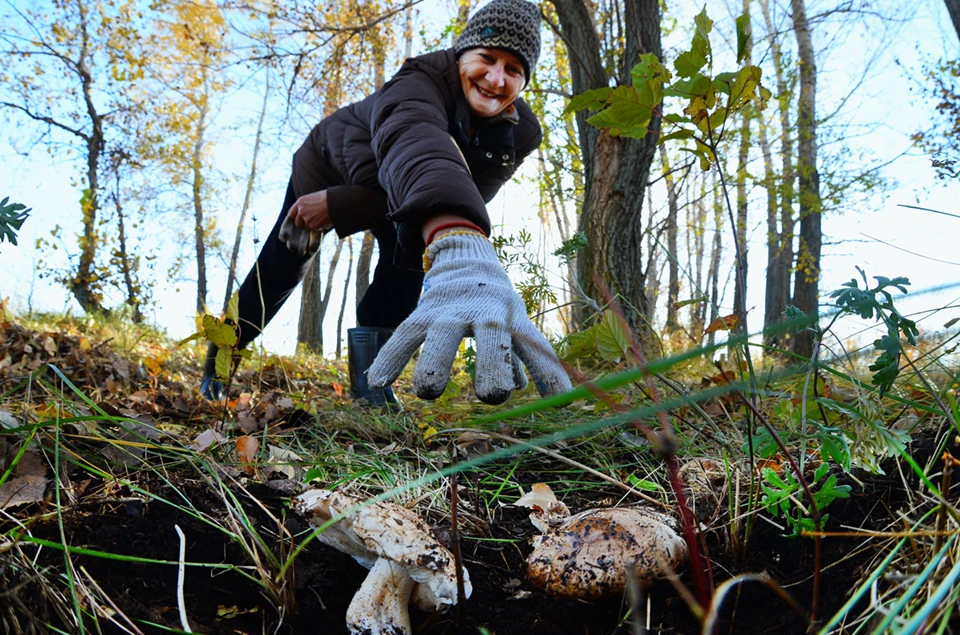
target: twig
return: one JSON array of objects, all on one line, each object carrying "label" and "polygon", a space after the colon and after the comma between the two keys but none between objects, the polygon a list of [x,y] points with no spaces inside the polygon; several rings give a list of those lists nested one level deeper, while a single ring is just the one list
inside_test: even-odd
[{"label": "twig", "polygon": [[[457,596],[457,612],[458,622],[462,621],[466,598],[458,518],[459,499],[458,494],[458,472],[454,471],[450,476],[451,500],[451,544],[456,570]],[[456,465],[456,449],[455,444],[451,444],[451,457],[452,465]]]},{"label": "twig", "polygon": [[436,435],[449,434],[456,434],[467,432],[485,435],[527,447],[562,462],[582,470],[596,477],[639,497],[644,500],[665,509],[670,509],[669,506],[620,481],[577,461],[564,456],[557,452],[505,434],[468,428],[453,428],[439,431]]},{"label": "twig", "polygon": [[822,531],[822,518],[817,503],[810,489],[805,476],[775,429],[766,418],[743,394],[739,389],[734,392],[767,430],[793,469],[799,481],[810,504],[809,512],[813,520],[816,534],[814,536],[814,568],[813,597],[811,603],[810,622],[815,624],[820,591],[822,556],[821,540],[818,534]]},{"label": "twig", "polygon": [[185,575],[185,536],[178,524],[175,524],[175,528],[180,540],[178,563],[177,597],[179,614],[182,628],[186,633],[192,633],[187,617],[183,590]]}]

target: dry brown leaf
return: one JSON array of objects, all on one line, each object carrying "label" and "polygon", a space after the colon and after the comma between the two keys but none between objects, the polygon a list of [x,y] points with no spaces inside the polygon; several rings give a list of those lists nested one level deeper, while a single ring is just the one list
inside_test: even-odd
[{"label": "dry brown leaf", "polygon": [[[6,509],[10,507],[42,501],[48,484],[47,467],[38,450],[33,447],[28,447],[14,468],[10,478],[0,488],[0,509]],[[11,448],[8,455],[11,460],[15,457],[16,450]]]},{"label": "dry brown leaf", "polygon": [[245,435],[236,438],[236,444],[239,460],[244,465],[243,469],[246,474],[250,476],[255,475],[255,470],[254,465],[260,445],[259,441],[256,437]]},{"label": "dry brown leaf", "polygon": [[708,334],[713,332],[730,330],[736,327],[739,323],[739,317],[735,314],[720,317],[710,323],[703,333]]},{"label": "dry brown leaf", "polygon": [[207,429],[196,437],[193,443],[189,446],[192,451],[203,452],[212,446],[212,445],[224,443],[226,439],[222,434],[212,429]]}]

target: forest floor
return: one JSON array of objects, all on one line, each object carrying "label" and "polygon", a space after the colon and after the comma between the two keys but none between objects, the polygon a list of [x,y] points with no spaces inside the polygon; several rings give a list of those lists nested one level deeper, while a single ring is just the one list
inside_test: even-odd
[{"label": "forest floor", "polygon": [[[616,409],[647,404],[646,386],[630,383],[610,392],[607,400],[582,400],[563,408],[536,410],[537,396],[529,389],[497,409],[476,402],[464,372],[438,402],[416,401],[403,377],[397,387],[406,411],[396,415],[358,408],[347,395],[346,364],[308,356],[291,359],[263,356],[244,364],[223,404],[199,398],[199,348],[177,345],[145,329],[84,319],[7,319],[0,323],[0,530],[0,625],[5,633],[88,632],[183,632],[221,633],[345,633],[344,612],[367,573],[355,560],[315,541],[297,550],[312,528],[288,506],[305,482],[368,496],[396,490],[392,500],[419,512],[441,542],[451,545],[451,478],[437,473],[455,461],[468,465],[456,478],[462,559],[473,580],[473,596],[461,606],[440,614],[412,613],[415,634],[465,633],[530,634],[698,633],[705,627],[690,605],[699,591],[688,567],[676,579],[594,603],[553,599],[525,579],[525,561],[536,533],[526,510],[512,505],[534,483],[547,483],[572,511],[642,503],[633,486],[667,508],[676,507],[662,458]],[[880,472],[830,465],[837,485],[850,485],[850,495],[830,504],[825,530],[818,569],[813,538],[789,536],[789,522],[773,509],[748,509],[750,484],[761,501],[760,476],[720,487],[710,508],[697,510],[711,593],[729,579],[744,581],[730,593],[713,595],[711,633],[806,633],[818,578],[816,625],[832,632],[916,632],[912,619],[929,632],[959,632],[957,610],[957,496],[940,456],[960,456],[957,432],[916,390],[909,399],[880,403],[879,422],[911,434],[902,454],[877,451]],[[712,421],[697,424],[691,405],[671,410],[679,460],[704,456],[748,467],[742,456],[744,409],[729,395],[700,400],[697,411]],[[773,420],[791,421],[803,376],[781,381],[760,406]],[[671,370],[674,381],[695,391],[712,380],[705,370],[690,366]],[[911,464],[943,489],[942,499],[931,493]],[[536,452],[523,442],[559,433]],[[762,463],[769,468],[785,461],[776,454]],[[761,583],[741,574],[759,574],[777,585]],[[865,432],[850,435],[854,454]],[[845,387],[830,383],[838,403]],[[180,559],[186,563],[182,586],[177,572]],[[802,492],[790,498],[802,512]]]}]

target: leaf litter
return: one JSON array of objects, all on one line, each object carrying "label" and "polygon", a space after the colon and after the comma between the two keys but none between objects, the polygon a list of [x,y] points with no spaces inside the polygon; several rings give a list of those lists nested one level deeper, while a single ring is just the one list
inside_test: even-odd
[{"label": "leaf litter", "polygon": [[[286,511],[290,498],[299,494],[305,477],[325,485],[345,481],[374,494],[448,464],[442,432],[478,412],[465,382],[461,395],[437,405],[412,404],[407,415],[394,419],[350,409],[342,396],[343,368],[327,361],[293,363],[268,356],[238,372],[225,403],[213,403],[197,398],[198,353],[175,349],[157,336],[120,337],[73,323],[28,327],[9,321],[0,325],[0,379],[12,387],[0,411],[6,480],[0,487],[2,507],[31,525],[32,537],[119,556],[121,560],[72,555],[104,590],[88,597],[102,615],[118,616],[110,601],[135,618],[179,627],[167,565],[129,565],[122,557],[176,561],[175,523],[187,533],[187,560],[232,568],[213,578],[188,567],[186,599],[191,621],[209,632],[261,633],[264,621],[286,623],[296,632],[342,633],[343,622],[329,617],[346,615],[354,592],[363,585],[367,570],[322,545],[310,545],[296,556],[296,575],[276,588],[271,559],[291,551],[290,535],[307,536],[310,527]],[[474,592],[459,623],[450,612],[435,618],[413,611],[410,624],[416,633],[458,633],[469,623],[503,633],[625,632],[623,593],[588,604],[564,599],[564,591],[543,592],[525,576],[534,546],[549,534],[565,540],[573,527],[556,530],[573,517],[592,532],[604,507],[623,508],[622,490],[603,483],[577,484],[585,475],[544,457],[526,456],[522,460],[491,463],[459,480],[462,543],[465,563],[474,572]],[[781,580],[809,584],[809,542],[787,540],[771,525],[759,524],[750,557],[727,555],[720,538],[731,489],[745,496],[742,473],[730,482],[718,476],[715,461],[688,469],[690,494],[711,513],[697,516],[715,563],[726,571],[765,570]],[[530,509],[488,504],[510,486],[528,488],[546,477],[561,485],[563,503],[584,511],[572,515],[557,508],[540,529],[529,525]],[[440,545],[452,546],[445,486],[440,483],[413,491],[409,498]],[[667,583],[652,582],[650,610],[663,628],[694,633],[698,626]],[[625,481],[652,450],[643,438],[629,432],[608,438],[605,461],[626,461]],[[859,579],[859,560],[849,560],[850,542],[825,543],[838,599]],[[830,515],[850,525],[884,527],[882,508],[857,495]],[[482,434],[462,433],[456,437],[457,453],[468,461],[502,449],[505,445]],[[893,509],[903,494],[885,474],[862,477],[864,490],[878,492]],[[23,542],[17,548],[53,573],[63,568],[62,553]],[[49,516],[54,452],[60,452],[62,527]],[[801,632],[782,610],[758,611],[757,624],[786,633]],[[661,476],[639,472],[655,489],[661,495],[671,489]],[[69,607],[36,605],[35,614],[70,616]],[[48,579],[52,594],[33,594],[56,605],[58,578]],[[572,439],[554,446],[562,452],[574,452],[582,441]],[[133,599],[126,595],[133,579],[146,591]],[[533,499],[533,511],[551,509],[552,500]],[[263,569],[260,585],[239,573]],[[728,399],[717,412],[725,417],[736,405]],[[625,348],[613,337],[608,357]],[[236,528],[225,535],[217,526]]]}]

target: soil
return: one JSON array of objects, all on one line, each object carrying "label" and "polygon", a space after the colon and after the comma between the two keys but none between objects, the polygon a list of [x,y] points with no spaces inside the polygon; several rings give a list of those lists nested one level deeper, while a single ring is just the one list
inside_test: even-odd
[{"label": "soil", "polygon": [[[463,553],[475,590],[460,614],[454,610],[440,616],[413,612],[414,630],[420,635],[478,633],[481,626],[492,634],[557,635],[630,633],[629,602],[622,597],[592,604],[551,599],[521,579],[533,529],[523,509],[506,507],[499,509],[486,537],[514,540],[510,542],[479,540],[468,533],[462,537]],[[297,558],[295,574],[295,610],[278,624],[278,615],[254,583],[235,572],[188,568],[184,592],[185,604],[194,633],[277,633],[344,634],[344,617],[348,604],[367,572],[351,558],[315,541]],[[249,564],[240,549],[216,528],[158,500],[146,504],[105,502],[66,509],[63,520],[66,542],[74,546],[149,559],[176,560],[180,542],[174,526],[179,526],[187,537],[186,561]],[[83,567],[120,609],[146,632],[181,628],[177,602],[177,567],[168,565],[136,564],[86,556],[73,556],[74,567]],[[784,586],[801,606],[809,607],[812,589],[813,541],[783,537],[778,529],[763,521],[758,522],[747,552],[739,556],[725,552],[716,533],[705,534],[715,583],[741,572],[763,572]],[[730,596],[721,614],[719,633],[805,633],[806,622],[764,586],[747,584]],[[855,487],[850,500],[837,502],[831,510],[832,526],[882,527],[903,500],[902,482],[894,465],[887,476],[859,475],[866,487]],[[851,554],[863,539],[833,538],[824,540],[820,615],[830,615],[837,610],[860,579],[874,552]],[[699,633],[699,625],[671,585],[663,581],[648,590],[650,630],[668,633]],[[198,508],[220,518],[224,512],[222,501],[202,482],[179,478],[170,485],[157,477],[144,485],[154,496],[173,501],[183,494]],[[280,518],[288,496],[262,485],[251,484],[249,491]],[[33,526],[32,535],[60,543],[60,528],[50,520]],[[40,551],[39,565],[63,568],[63,555],[51,548]],[[259,526],[270,527],[269,517],[252,503],[245,510]],[[286,515],[287,528],[296,535],[308,526],[292,513]],[[434,529],[440,540],[449,539],[449,527]],[[682,581],[692,590],[692,578],[687,572]],[[129,492],[117,491],[111,499],[123,499]],[[102,620],[106,633],[111,625]]]}]

